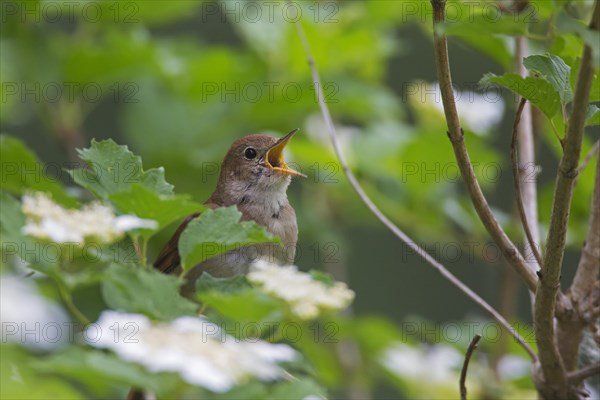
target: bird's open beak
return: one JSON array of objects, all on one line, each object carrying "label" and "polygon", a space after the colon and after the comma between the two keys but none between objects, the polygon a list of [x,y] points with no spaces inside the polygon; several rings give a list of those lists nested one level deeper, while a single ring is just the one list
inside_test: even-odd
[{"label": "bird's open beak", "polygon": [[267,151],[265,158],[265,164],[272,170],[284,175],[306,177],[306,175],[299,172],[288,167],[283,158],[283,151],[286,145],[299,130],[298,127],[280,139],[271,147]]}]

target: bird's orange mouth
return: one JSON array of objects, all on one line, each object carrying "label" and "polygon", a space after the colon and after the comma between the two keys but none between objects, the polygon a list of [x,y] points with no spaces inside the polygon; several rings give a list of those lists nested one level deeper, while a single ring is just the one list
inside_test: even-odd
[{"label": "bird's orange mouth", "polygon": [[299,130],[298,128],[293,130],[285,136],[278,140],[272,147],[268,149],[265,158],[265,164],[272,170],[280,174],[288,176],[294,176],[307,177],[306,175],[288,167],[283,158],[283,151],[286,145]]}]

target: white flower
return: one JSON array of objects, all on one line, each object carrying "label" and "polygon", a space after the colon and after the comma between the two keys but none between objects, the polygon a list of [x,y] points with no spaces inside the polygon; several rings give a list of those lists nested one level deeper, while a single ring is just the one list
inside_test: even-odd
[{"label": "white flower", "polygon": [[463,359],[462,355],[455,349],[449,346],[443,345],[438,345],[427,348],[417,347],[413,347],[399,343],[390,347],[385,350],[380,358],[380,362],[384,366],[391,372],[401,378],[406,379],[419,380],[434,383],[451,383],[455,382]]},{"label": "white flower", "polygon": [[[124,360],[140,364],[153,373],[166,371],[179,373],[184,380],[191,384],[201,386],[215,392],[225,392],[237,385],[253,377],[266,381],[276,379],[282,376],[283,370],[277,363],[295,360],[296,353],[291,347],[281,344],[272,344],[262,341],[245,342],[225,334],[218,326],[203,319],[195,317],[181,317],[169,323],[153,324],[147,317],[137,314],[129,314],[112,311],[104,311],[97,322],[85,336],[89,343],[96,347],[110,349]],[[103,332],[100,338],[96,332]]]},{"label": "white flower", "polygon": [[114,223],[114,229],[119,232],[124,232],[135,229],[151,229],[153,230],[158,228],[158,223],[153,220],[141,219],[133,215],[123,215],[115,218]]},{"label": "white flower", "polygon": [[69,320],[63,309],[54,303],[40,295],[36,287],[30,279],[3,274],[0,278],[0,319],[2,327],[2,336],[3,344],[7,341],[16,342],[31,348],[49,350],[60,346],[71,340],[70,333],[73,329],[69,325]]},{"label": "white flower", "polygon": [[309,319],[317,317],[320,311],[329,310],[338,310],[347,307],[353,299],[355,294],[342,282],[336,282],[331,287],[322,282],[313,279],[309,274],[299,271],[295,265],[281,266],[261,260],[252,264],[249,274],[247,275],[248,279],[268,293],[285,301],[290,305],[292,312],[302,319]]},{"label": "white flower", "polygon": [[83,206],[81,210],[73,209],[66,209],[55,203],[44,193],[38,192],[32,195],[23,195],[22,210],[28,220],[22,230],[24,234],[62,244],[69,243],[74,243],[82,247],[86,241],[94,239],[101,243],[111,243],[118,239],[127,231],[140,228],[149,229],[157,229],[158,223],[153,220],[145,220],[132,215],[115,216],[111,208],[95,202]]}]

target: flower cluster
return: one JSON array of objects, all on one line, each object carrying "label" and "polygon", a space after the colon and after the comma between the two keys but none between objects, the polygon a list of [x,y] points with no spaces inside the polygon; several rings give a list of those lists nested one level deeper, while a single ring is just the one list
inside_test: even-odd
[{"label": "flower cluster", "polygon": [[258,286],[266,292],[287,302],[290,306],[293,313],[303,319],[309,319],[317,317],[321,311],[339,310],[348,306],[354,298],[354,292],[348,288],[344,282],[336,282],[330,286],[320,281],[315,280],[311,275],[300,271],[293,265],[281,266],[260,260],[252,264],[248,277],[249,281]]},{"label": "flower cluster", "polygon": [[112,243],[121,237],[127,231],[140,228],[149,229],[156,229],[158,225],[156,221],[141,219],[133,215],[115,216],[112,209],[97,202],[85,205],[81,210],[73,209],[66,209],[57,204],[44,193],[38,192],[31,195],[24,195],[22,201],[22,210],[27,220],[22,232],[27,235],[41,239],[49,240],[61,244],[74,243],[81,247],[86,241],[95,240],[100,243]]},{"label": "flower cluster", "polygon": [[[112,311],[104,311],[92,330],[99,332],[110,332],[118,327],[120,340],[115,340],[114,335],[102,335],[98,340],[90,341],[91,345],[101,348],[108,348],[124,360],[141,364],[151,372],[176,372],[188,383],[206,388],[214,392],[226,392],[234,386],[254,377],[266,381],[274,380],[282,376],[284,371],[277,363],[296,359],[296,353],[290,346],[282,344],[272,344],[258,340],[250,342],[240,340],[226,334],[216,325],[198,317],[181,317],[169,323],[154,324],[145,316],[138,314],[129,314]],[[95,337],[93,332],[89,337]]]}]

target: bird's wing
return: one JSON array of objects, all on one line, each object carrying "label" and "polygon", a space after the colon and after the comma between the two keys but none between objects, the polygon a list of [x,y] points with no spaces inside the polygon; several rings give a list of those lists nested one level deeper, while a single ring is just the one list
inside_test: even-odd
[{"label": "bird's wing", "polygon": [[[187,216],[169,240],[162,249],[154,263],[154,268],[164,273],[168,274],[174,271],[180,265],[181,261],[178,246],[179,238],[189,223],[194,219],[198,217],[202,213],[198,212]],[[204,205],[211,209],[219,207],[213,203],[209,203]]]},{"label": "bird's wing", "polygon": [[182,233],[191,221],[200,215],[200,213],[194,213],[185,218],[185,219],[180,225],[172,236],[162,249],[154,263],[154,268],[166,274],[170,273],[180,265],[180,257],[178,249],[178,242]]}]

